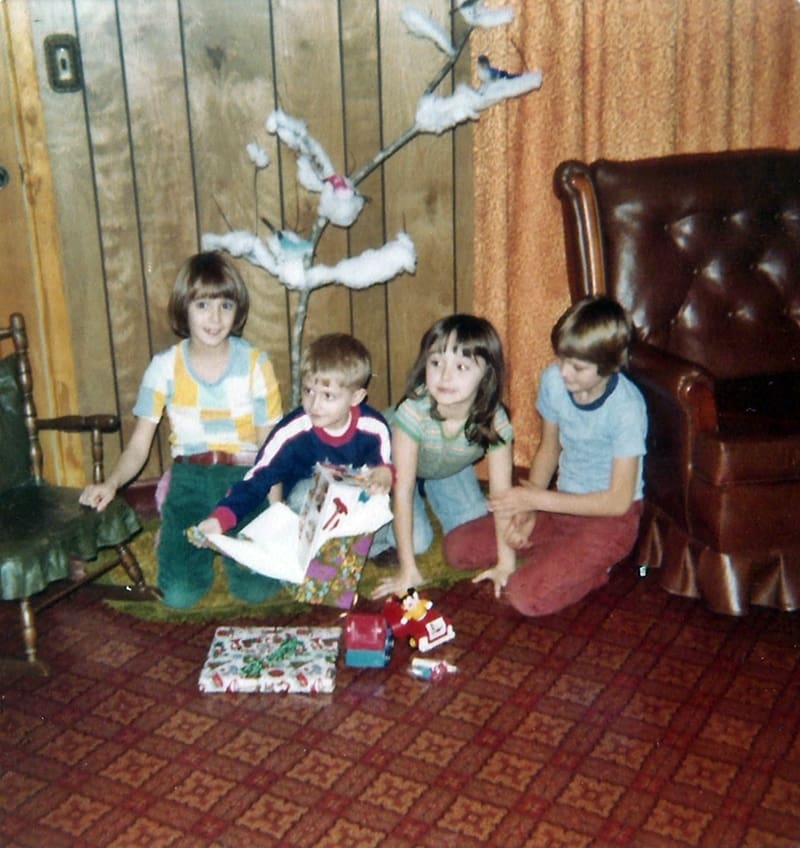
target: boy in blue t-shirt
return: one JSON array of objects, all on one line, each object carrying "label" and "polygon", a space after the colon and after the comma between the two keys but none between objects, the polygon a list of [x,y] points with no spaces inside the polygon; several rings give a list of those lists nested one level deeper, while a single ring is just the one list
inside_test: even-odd
[{"label": "boy in blue t-shirt", "polygon": [[[605,295],[583,299],[566,311],[555,325],[550,337],[557,360],[542,372],[536,407],[542,418],[542,439],[532,462],[528,481],[488,499],[492,513],[509,519],[506,540],[518,553],[516,568],[512,571],[494,564],[494,521],[478,519],[453,532],[445,541],[445,558],[457,568],[484,569],[474,580],[491,580],[498,598],[502,593],[514,607],[527,616],[545,615],[564,608],[606,582],[610,568],[628,554],[635,543],[642,510],[643,478],[647,416],[644,398],[624,373],[633,328],[622,306]],[[557,476],[556,489],[550,486]]]}]

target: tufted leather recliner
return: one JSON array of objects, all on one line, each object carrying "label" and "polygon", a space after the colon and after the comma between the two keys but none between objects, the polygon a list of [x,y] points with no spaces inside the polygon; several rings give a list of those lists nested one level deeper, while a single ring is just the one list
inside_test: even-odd
[{"label": "tufted leather recliner", "polygon": [[607,292],[628,309],[637,330],[629,372],[646,396],[651,424],[645,465],[646,507],[637,553],[639,564],[660,568],[661,584],[672,593],[703,598],[714,611],[741,616],[752,603],[790,610],[800,607],[800,152],[767,149],[678,155],[632,161],[563,162],[555,172],[555,189],[562,203],[571,298]]}]

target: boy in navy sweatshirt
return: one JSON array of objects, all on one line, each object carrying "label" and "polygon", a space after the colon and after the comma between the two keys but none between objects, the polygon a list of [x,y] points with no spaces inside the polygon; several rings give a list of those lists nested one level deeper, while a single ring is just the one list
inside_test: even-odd
[{"label": "boy in navy sweatshirt", "polygon": [[336,333],[322,336],[305,349],[301,362],[302,405],[285,416],[273,429],[259,452],[255,462],[242,481],[234,484],[208,517],[196,526],[202,535],[227,532],[264,504],[274,486],[282,485],[284,499],[293,510],[300,512],[306,495],[310,488],[315,465],[320,462],[350,466],[357,469],[367,466],[364,471],[364,486],[372,494],[387,493],[391,490],[393,475],[389,426],[383,416],[364,402],[371,373],[371,357],[365,346],[351,335]]}]

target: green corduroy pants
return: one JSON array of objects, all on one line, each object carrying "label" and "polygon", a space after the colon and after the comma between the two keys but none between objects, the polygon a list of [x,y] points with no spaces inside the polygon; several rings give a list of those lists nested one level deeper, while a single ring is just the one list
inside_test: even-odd
[{"label": "green corduroy pants", "polygon": [[[189,608],[199,602],[208,592],[213,582],[215,551],[196,548],[187,541],[185,530],[207,517],[232,484],[243,478],[247,468],[235,466],[177,463],[172,466],[170,485],[161,513],[162,521],[157,549],[158,569],[158,585],[163,594],[164,603],[175,608]],[[222,558],[227,575],[230,593],[241,600],[258,603],[272,596],[283,586],[282,582],[256,573],[227,558]]]}]

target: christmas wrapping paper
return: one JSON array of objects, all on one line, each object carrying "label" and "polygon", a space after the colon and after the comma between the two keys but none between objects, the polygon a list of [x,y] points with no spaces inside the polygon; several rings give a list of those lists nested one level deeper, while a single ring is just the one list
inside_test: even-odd
[{"label": "christmas wrapping paper", "polygon": [[310,561],[303,583],[295,587],[294,595],[297,600],[308,603],[329,605],[349,610],[356,601],[358,584],[371,546],[373,534],[330,539],[325,542]]},{"label": "christmas wrapping paper", "polygon": [[205,663],[199,677],[199,690],[208,693],[239,692],[282,693],[329,693],[334,691],[337,659],[342,628],[336,627],[219,627],[216,631]]},{"label": "christmas wrapping paper", "polygon": [[220,534],[209,534],[208,540],[214,548],[259,573],[293,584],[292,592],[299,601],[348,609],[355,603],[357,587],[375,531],[392,519],[388,495],[370,495],[363,487],[363,472],[344,467],[317,464],[313,482],[299,516],[284,503],[273,504],[243,528],[236,538]]}]

